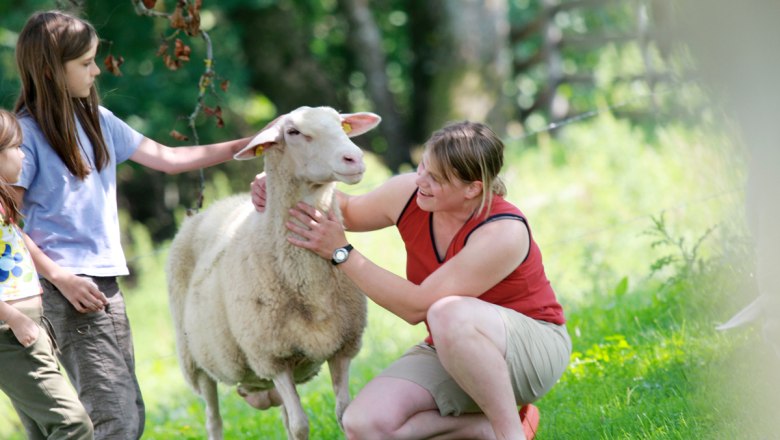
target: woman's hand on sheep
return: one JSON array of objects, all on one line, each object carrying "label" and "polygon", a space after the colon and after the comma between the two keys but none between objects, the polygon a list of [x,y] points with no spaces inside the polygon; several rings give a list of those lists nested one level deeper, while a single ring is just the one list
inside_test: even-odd
[{"label": "woman's hand on sheep", "polygon": [[266,204],[266,177],[264,171],[263,173],[257,174],[254,180],[250,184],[252,202],[256,210],[261,213],[264,212]]},{"label": "woman's hand on sheep", "polygon": [[287,237],[288,241],[294,245],[311,250],[323,258],[330,259],[334,250],[347,244],[343,226],[332,211],[326,214],[307,204],[301,202],[289,211],[291,218],[286,224],[287,229],[293,233]]}]

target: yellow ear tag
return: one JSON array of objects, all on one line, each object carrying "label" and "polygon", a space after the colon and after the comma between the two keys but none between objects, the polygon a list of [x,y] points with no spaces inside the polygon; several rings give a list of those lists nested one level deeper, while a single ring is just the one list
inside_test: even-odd
[{"label": "yellow ear tag", "polygon": [[264,144],[261,144],[257,146],[255,150],[255,156],[260,156],[263,154],[264,148]]},{"label": "yellow ear tag", "polygon": [[352,130],[352,128],[350,124],[346,122],[342,122],[342,127],[345,132],[345,133],[349,134]]}]

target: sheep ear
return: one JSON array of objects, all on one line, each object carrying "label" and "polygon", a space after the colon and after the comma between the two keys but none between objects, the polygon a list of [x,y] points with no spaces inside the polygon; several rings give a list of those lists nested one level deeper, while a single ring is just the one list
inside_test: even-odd
[{"label": "sheep ear", "polygon": [[261,155],[263,151],[276,145],[281,139],[283,134],[281,128],[281,120],[284,115],[276,118],[263,129],[243,148],[238,152],[234,154],[233,158],[237,160],[246,160],[253,159]]},{"label": "sheep ear", "polygon": [[362,113],[342,114],[340,115],[342,120],[342,126],[349,137],[354,137],[362,134],[376,127],[381,121],[381,117],[373,113],[367,112],[360,112]]}]

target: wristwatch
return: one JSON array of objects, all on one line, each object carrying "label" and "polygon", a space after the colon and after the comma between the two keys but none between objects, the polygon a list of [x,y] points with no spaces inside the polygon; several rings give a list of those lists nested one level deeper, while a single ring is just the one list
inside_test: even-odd
[{"label": "wristwatch", "polygon": [[346,246],[338,248],[333,252],[331,262],[334,266],[342,263],[346,261],[349,257],[349,253],[353,248],[352,244],[347,244]]}]

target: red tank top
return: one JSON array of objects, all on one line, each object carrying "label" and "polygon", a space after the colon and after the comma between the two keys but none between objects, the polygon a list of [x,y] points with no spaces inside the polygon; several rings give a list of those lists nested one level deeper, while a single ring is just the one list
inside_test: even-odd
[{"label": "red tank top", "polygon": [[[472,216],[455,235],[442,261],[438,258],[433,238],[432,222],[433,214],[420,209],[416,202],[417,191],[415,191],[396,222],[407,251],[407,279],[416,284],[421,284],[423,280],[459,252],[466,244],[470,234],[475,230],[486,223],[500,219],[512,218],[524,222],[530,231],[530,227],[519,209],[499,196],[493,198],[490,217],[485,220],[484,215]],[[479,296],[481,300],[515,310],[534,319],[560,324],[565,323],[563,311],[545,274],[540,251],[531,234],[529,253],[521,264],[503,280]],[[425,342],[432,343],[432,339],[430,333]]]}]

